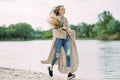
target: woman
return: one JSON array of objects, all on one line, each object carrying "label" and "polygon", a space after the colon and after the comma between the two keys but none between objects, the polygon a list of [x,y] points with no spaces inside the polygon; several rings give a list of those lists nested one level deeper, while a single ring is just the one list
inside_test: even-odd
[{"label": "woman", "polygon": [[[59,5],[55,7],[54,7],[50,13],[50,17],[48,21],[48,22],[52,28],[53,30],[53,45],[50,53],[51,53],[46,61],[42,61],[42,63],[47,63],[48,61],[48,64],[50,60],[51,61],[51,65],[52,66],[48,67],[48,69],[49,74],[52,78],[53,74],[53,70],[54,64],[58,64],[59,70],[60,72],[64,73],[68,73],[68,78],[74,78],[75,76],[76,75],[71,72],[75,72],[77,68],[79,60],[78,62],[78,60],[76,46],[74,40],[73,41],[74,49],[69,45],[71,45],[70,41],[71,31],[68,27],[68,22],[66,18],[64,17],[65,11],[65,9],[63,5]],[[74,55],[73,53],[75,53],[75,57]],[[72,54],[73,56],[73,57],[71,56]],[[71,51],[72,50],[74,51]],[[77,59],[74,59],[75,58]],[[72,65],[73,64],[75,65]]]}]

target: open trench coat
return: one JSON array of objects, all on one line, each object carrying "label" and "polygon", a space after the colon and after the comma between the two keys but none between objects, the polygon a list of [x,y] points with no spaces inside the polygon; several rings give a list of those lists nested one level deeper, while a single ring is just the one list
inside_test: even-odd
[{"label": "open trench coat", "polygon": [[[65,54],[63,47],[62,46],[61,50],[59,54],[59,57],[55,64],[59,65],[58,66],[58,70],[62,73],[75,72],[77,69],[79,64],[79,60],[78,56],[79,58],[76,46],[76,41],[75,43],[76,38],[75,35],[75,31],[73,30],[71,30],[69,35],[70,43],[70,54],[71,64],[70,69],[67,69],[66,63],[66,59]],[[52,58],[54,54],[54,49],[55,45],[54,47],[56,39],[56,38],[53,37],[53,41],[52,45],[48,58],[45,60],[41,61],[41,63],[46,64],[51,64]],[[68,71],[69,70],[71,71]]]}]

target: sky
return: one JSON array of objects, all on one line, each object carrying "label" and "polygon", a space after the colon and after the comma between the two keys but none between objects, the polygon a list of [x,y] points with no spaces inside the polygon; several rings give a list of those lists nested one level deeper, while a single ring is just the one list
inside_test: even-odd
[{"label": "sky", "polygon": [[49,15],[49,13],[54,6],[60,5],[64,5],[64,6],[66,10],[65,16],[67,17],[69,24],[74,24],[76,25],[82,22],[87,22],[85,23],[91,24],[96,23],[98,20],[98,14],[102,13],[104,11],[110,11],[115,19],[120,20],[120,4],[119,6],[120,0],[0,0],[0,27],[1,25],[5,25],[7,26],[11,24],[15,24],[20,22],[24,22],[30,24],[31,24],[34,29],[40,29],[45,30],[51,28],[48,25],[48,23],[46,21]]}]

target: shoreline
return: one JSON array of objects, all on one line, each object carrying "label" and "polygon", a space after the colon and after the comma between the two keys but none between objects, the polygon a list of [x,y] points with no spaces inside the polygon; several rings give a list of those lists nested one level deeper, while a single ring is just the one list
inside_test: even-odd
[{"label": "shoreline", "polygon": [[41,72],[36,72],[24,70],[18,69],[8,68],[0,67],[0,80],[52,80],[50,79],[55,80],[65,80],[65,78],[61,78],[61,77],[57,75],[53,75],[55,76],[51,78],[49,75]]}]

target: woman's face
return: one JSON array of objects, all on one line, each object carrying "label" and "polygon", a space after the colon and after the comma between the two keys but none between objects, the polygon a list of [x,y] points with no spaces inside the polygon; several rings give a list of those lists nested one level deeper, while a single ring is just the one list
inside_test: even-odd
[{"label": "woman's face", "polygon": [[64,7],[60,7],[59,13],[60,15],[64,15],[65,13],[65,8]]}]

